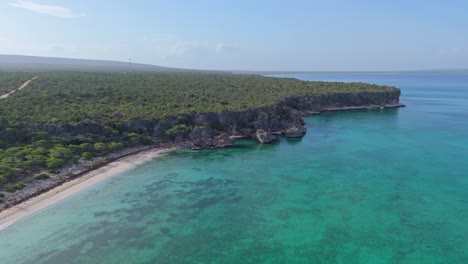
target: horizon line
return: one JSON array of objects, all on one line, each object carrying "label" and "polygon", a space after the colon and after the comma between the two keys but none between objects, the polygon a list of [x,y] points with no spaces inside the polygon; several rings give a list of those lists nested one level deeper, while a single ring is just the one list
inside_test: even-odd
[{"label": "horizon line", "polygon": [[[287,74],[296,73],[392,73],[415,72],[441,72],[468,71],[468,66],[465,68],[439,68],[417,69],[388,70],[320,70],[257,70],[229,69],[225,70],[213,69],[204,69],[186,68],[170,66],[158,65],[150,63],[143,63],[135,62],[132,57],[131,65],[139,65],[161,67],[172,69],[178,69],[200,71],[216,71],[238,73],[283,73]],[[128,61],[112,59],[81,58],[71,57],[45,56],[34,55],[14,54],[0,54],[0,56],[7,56],[30,57],[40,58],[59,59],[79,60],[90,61],[110,62],[119,63],[123,63],[128,64]]]}]

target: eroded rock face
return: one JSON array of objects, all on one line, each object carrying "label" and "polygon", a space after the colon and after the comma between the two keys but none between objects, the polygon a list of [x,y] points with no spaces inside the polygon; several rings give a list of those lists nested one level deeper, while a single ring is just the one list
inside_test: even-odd
[{"label": "eroded rock face", "polygon": [[192,143],[195,147],[201,148],[206,147],[211,147],[212,145],[213,134],[211,129],[207,127],[195,127],[189,134],[189,138]]},{"label": "eroded rock face", "polygon": [[306,133],[307,131],[305,127],[297,124],[292,126],[287,129],[286,130],[284,135],[287,137],[292,138],[298,138],[303,137]]},{"label": "eroded rock face", "polygon": [[248,128],[244,128],[240,130],[240,134],[246,136],[246,137],[250,137],[250,136],[254,135],[255,131],[254,129]]},{"label": "eroded rock face", "polygon": [[222,133],[222,134],[215,137],[212,141],[212,146],[215,148],[221,148],[233,146],[235,142],[233,139],[231,139],[227,133]]},{"label": "eroded rock face", "polygon": [[255,133],[255,137],[260,143],[265,144],[270,143],[276,139],[277,138],[273,135],[272,135],[271,131],[266,131],[261,129],[257,129],[257,130]]},{"label": "eroded rock face", "polygon": [[235,140],[229,137],[228,133],[223,133],[217,136],[213,136],[213,131],[207,127],[195,127],[189,135],[190,140],[192,144],[192,149],[215,148],[221,148],[233,146],[235,142]]},{"label": "eroded rock face", "polygon": [[[162,118],[156,117],[146,120],[121,121],[115,129],[127,132],[135,132],[147,134],[158,140],[170,141],[174,142],[187,141],[197,148],[212,148],[217,146],[224,147],[231,145],[233,140],[244,138],[252,138],[264,143],[268,143],[274,140],[274,135],[284,134],[288,137],[302,137],[306,132],[302,116],[316,114],[322,111],[373,109],[404,106],[399,103],[400,90],[392,92],[378,93],[344,93],[320,95],[291,96],[284,99],[274,106],[255,108],[249,108],[242,111],[229,111],[206,113],[195,113],[176,116],[169,116]],[[27,129],[31,131],[44,131],[51,135],[66,136],[75,136],[89,133],[106,135],[110,131],[100,123],[84,121],[73,124],[31,124]],[[192,128],[191,133],[168,138],[165,132],[177,125],[184,125],[188,128]],[[10,141],[14,141],[16,136],[15,132],[0,131],[1,136],[6,138]],[[121,117],[120,113],[115,113],[116,119]],[[216,137],[220,133],[226,133],[228,136],[222,134]]]}]

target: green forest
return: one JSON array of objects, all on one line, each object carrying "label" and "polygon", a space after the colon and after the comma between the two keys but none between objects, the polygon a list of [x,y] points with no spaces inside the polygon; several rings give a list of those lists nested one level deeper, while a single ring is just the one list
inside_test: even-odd
[{"label": "green forest", "polygon": [[[25,89],[7,98],[0,101],[0,185],[13,182],[25,175],[41,172],[55,173],[62,167],[74,163],[80,158],[88,159],[131,146],[149,145],[159,141],[171,140],[171,133],[187,132],[192,128],[179,125],[169,128],[162,138],[153,138],[151,131],[143,129],[133,129],[125,124],[137,120],[158,120],[163,123],[166,117],[201,113],[225,111],[236,111],[274,105],[284,98],[291,96],[331,94],[335,93],[380,92],[394,91],[396,88],[359,83],[306,82],[295,79],[266,77],[255,75],[220,74],[210,73],[151,73],[44,72],[40,73],[0,73],[0,95],[13,89],[34,76],[38,77]],[[72,133],[66,133],[67,126],[76,130]],[[57,132],[56,126],[62,127],[62,132]],[[86,127],[82,133],[79,127]]]},{"label": "green forest", "polygon": [[0,96],[9,92],[17,88],[26,81],[34,77],[34,73],[18,73],[4,72],[0,72]]}]

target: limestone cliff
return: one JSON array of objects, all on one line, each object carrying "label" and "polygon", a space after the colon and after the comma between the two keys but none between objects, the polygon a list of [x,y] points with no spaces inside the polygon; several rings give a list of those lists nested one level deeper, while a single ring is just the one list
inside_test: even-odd
[{"label": "limestone cliff", "polygon": [[[316,96],[301,96],[284,98],[278,104],[267,107],[249,108],[242,111],[229,111],[187,114],[160,118],[156,117],[150,120],[134,120],[127,122],[122,122],[122,126],[127,130],[149,134],[158,142],[190,142],[194,148],[215,148],[232,146],[237,138],[254,138],[263,143],[267,143],[273,141],[275,135],[283,134],[288,137],[302,137],[306,132],[302,116],[328,111],[379,109],[403,106],[399,102],[400,90],[396,89],[392,92],[338,93]],[[105,129],[100,124],[91,122],[85,123],[81,122],[73,125],[69,124],[63,125],[44,125],[32,129],[45,131],[49,133],[64,136],[91,133],[105,133]]]},{"label": "limestone cliff", "polygon": [[262,143],[267,143],[272,141],[275,135],[283,134],[288,137],[302,137],[306,132],[302,116],[326,111],[380,109],[404,106],[399,103],[400,91],[395,88],[395,92],[357,93],[344,93],[316,96],[287,97],[276,105],[268,107],[246,109],[242,111],[233,111],[202,113],[180,117],[173,117],[166,120],[159,120],[158,124],[153,127],[153,137],[162,137],[168,129],[177,125],[184,125],[192,129],[188,132],[175,138],[176,141],[189,140],[195,148],[208,148],[224,147],[232,145],[234,141],[229,141],[227,145],[215,139],[221,135],[225,140],[228,135],[230,139],[253,138]]}]

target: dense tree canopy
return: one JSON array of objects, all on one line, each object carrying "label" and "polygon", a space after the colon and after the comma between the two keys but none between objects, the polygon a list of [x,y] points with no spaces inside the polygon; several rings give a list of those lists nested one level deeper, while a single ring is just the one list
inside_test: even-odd
[{"label": "dense tree canopy", "polygon": [[33,73],[16,73],[0,72],[0,96],[9,92],[17,88],[23,83],[33,77]]},{"label": "dense tree canopy", "polygon": [[[14,180],[20,175],[29,174],[45,169],[53,172],[82,158],[88,159],[130,146],[153,143],[151,132],[143,129],[132,129],[122,124],[136,120],[164,119],[164,117],[185,114],[213,112],[270,106],[289,96],[314,95],[355,92],[381,92],[394,91],[395,88],[358,83],[307,82],[294,79],[265,77],[256,75],[214,74],[196,73],[106,73],[50,72],[48,73],[0,73],[0,87],[6,87],[4,91],[9,91],[34,76],[39,76],[27,88],[7,98],[0,101],[0,184]],[[70,126],[79,127],[79,123],[97,127],[93,129],[85,129],[83,133],[55,133],[53,127],[58,125],[62,127]],[[180,124],[167,130],[162,136],[169,140],[178,134],[186,132],[191,129]]]},{"label": "dense tree canopy", "polygon": [[156,116],[171,115],[194,112],[205,112],[227,110],[240,110],[251,107],[259,107],[273,105],[282,98],[307,94],[325,94],[341,92],[386,91],[392,88],[360,83],[353,83],[349,84],[325,82],[309,82],[293,79],[264,77],[255,75],[168,73],[151,74],[139,73],[43,73],[22,92],[8,99],[8,103],[0,103],[0,115],[23,122],[42,123],[79,122],[85,119],[98,120],[107,120],[117,118],[126,120],[152,118]]}]

